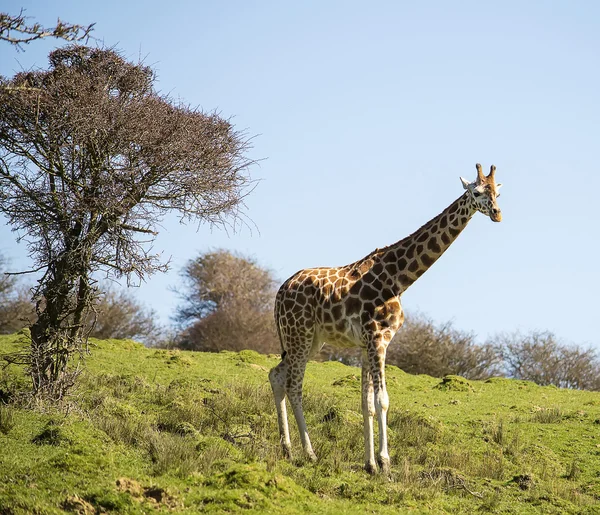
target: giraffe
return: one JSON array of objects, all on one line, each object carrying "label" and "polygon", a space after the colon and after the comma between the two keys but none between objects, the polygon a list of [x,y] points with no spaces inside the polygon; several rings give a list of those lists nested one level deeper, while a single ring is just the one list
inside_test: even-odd
[{"label": "giraffe", "polygon": [[[377,249],[362,259],[346,266],[308,269],[301,270],[284,282],[277,293],[275,303],[275,321],[282,349],[281,362],[270,371],[269,377],[275,399],[280,437],[284,455],[291,458],[291,445],[285,400],[287,396],[296,420],[304,452],[312,460],[317,460],[309,438],[302,407],[302,386],[307,361],[326,343],[341,347],[358,347],[362,348],[361,405],[363,415],[366,471],[374,475],[379,468],[384,475],[391,472],[387,441],[387,414],[389,403],[385,378],[385,360],[387,347],[404,320],[400,296],[443,254],[465,227],[477,210],[496,222],[501,222],[502,216],[496,201],[501,184],[495,183],[495,166],[491,166],[489,175],[483,174],[481,164],[476,164],[477,177],[474,183],[460,177],[465,192],[442,212],[409,236],[385,248]],[[376,414],[379,431],[379,450],[376,463],[374,446],[373,423]]]}]

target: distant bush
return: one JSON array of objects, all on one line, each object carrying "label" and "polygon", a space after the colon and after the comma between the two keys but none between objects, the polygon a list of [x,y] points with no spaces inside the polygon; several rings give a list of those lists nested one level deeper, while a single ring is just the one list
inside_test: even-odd
[{"label": "distant bush", "polygon": [[457,375],[470,379],[483,379],[499,374],[500,358],[491,344],[477,344],[475,334],[454,328],[451,322],[437,324],[429,318],[423,315],[408,317],[403,328],[397,332],[388,348],[387,363],[397,366],[406,372],[413,374],[425,374],[437,377],[442,377],[448,375]]},{"label": "distant bush", "polygon": [[154,344],[161,338],[162,329],[156,321],[156,315],[152,310],[145,307],[128,291],[123,289],[117,289],[111,286],[104,286],[99,289],[103,290],[95,306],[95,313],[90,315],[89,326],[92,327],[92,322],[96,319],[90,335],[97,338],[104,339],[114,338],[119,339],[134,339],[147,344]]},{"label": "distant bush", "polygon": [[[424,315],[414,315],[407,317],[404,325],[396,334],[388,347],[386,363],[397,366],[406,372],[413,374],[426,374],[436,377],[440,377],[451,374],[458,375],[471,379],[484,379],[500,373],[500,358],[493,346],[489,344],[477,344],[474,334],[455,329],[450,322],[437,324]],[[358,349],[339,349],[326,345],[320,353],[320,359],[340,361],[352,365],[360,365],[362,352]]]},{"label": "distant bush", "polygon": [[597,351],[591,348],[584,348],[580,346],[561,343],[552,332],[533,331],[524,335],[520,332],[508,333],[502,333],[494,337],[490,342],[502,359],[503,363],[503,372],[507,377],[532,381],[540,385],[553,385],[557,387],[592,390],[600,390],[600,358]]},{"label": "distant bush", "polygon": [[265,353],[280,351],[273,318],[273,306],[277,283],[270,271],[260,266],[252,259],[223,250],[218,250],[202,254],[188,263],[182,272],[185,288],[180,293],[183,300],[176,313],[176,319],[181,325],[182,329],[175,341],[175,345],[181,349],[217,352],[223,350],[238,351],[244,349],[250,349]]},{"label": "distant bush", "polygon": [[29,326],[36,318],[34,307],[30,299],[30,294],[27,287],[20,282],[15,275],[7,275],[8,265],[8,261],[4,256],[0,255],[0,334],[10,334],[18,331],[25,327]]}]

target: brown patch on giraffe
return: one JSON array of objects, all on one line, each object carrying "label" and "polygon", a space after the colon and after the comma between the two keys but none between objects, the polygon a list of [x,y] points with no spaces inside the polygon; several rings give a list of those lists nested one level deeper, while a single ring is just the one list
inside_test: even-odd
[{"label": "brown patch on giraffe", "polygon": [[416,277],[419,278],[425,271],[425,269],[420,269],[415,272]]},{"label": "brown patch on giraffe", "polygon": [[296,304],[295,301],[288,297],[284,299],[283,304],[285,311],[290,311],[294,308]]},{"label": "brown patch on giraffe", "polygon": [[428,241],[427,245],[428,249],[436,253],[440,253],[441,249],[435,237],[433,237]]},{"label": "brown patch on giraffe", "polygon": [[400,301],[396,298],[392,299],[390,299],[386,304],[388,310],[395,313],[399,311],[401,311]]},{"label": "brown patch on giraffe", "polygon": [[362,281],[357,281],[353,284],[349,290],[349,294],[352,295],[359,295],[360,291],[361,288],[364,280]]},{"label": "brown patch on giraffe", "polygon": [[384,288],[381,292],[380,297],[386,302],[393,298],[397,297],[397,292],[389,288]]},{"label": "brown patch on giraffe", "polygon": [[321,290],[324,298],[328,299],[331,295],[333,291],[333,284],[329,283],[327,283],[322,286]]},{"label": "brown patch on giraffe", "polygon": [[396,263],[391,263],[387,266],[387,270],[388,274],[395,275],[398,273],[398,268]]},{"label": "brown patch on giraffe", "polygon": [[388,307],[386,303],[384,303],[377,306],[374,311],[374,319],[378,321],[384,320],[384,319],[388,318]]},{"label": "brown patch on giraffe", "polygon": [[461,224],[464,225],[468,222],[468,218],[467,216],[463,216],[465,217],[461,218]]},{"label": "brown patch on giraffe", "polygon": [[364,275],[362,278],[362,282],[367,283],[371,283],[376,280],[376,276],[371,270],[369,273]]},{"label": "brown patch on giraffe", "polygon": [[448,245],[450,242],[450,238],[447,233],[443,232],[441,235],[442,242],[446,245]]},{"label": "brown patch on giraffe", "polygon": [[426,231],[424,231],[417,239],[416,241],[421,243],[425,241],[429,238],[429,233]]},{"label": "brown patch on giraffe", "polygon": [[333,316],[334,319],[337,320],[341,318],[342,314],[342,306],[339,304],[337,304],[332,307],[331,312]]},{"label": "brown patch on giraffe", "polygon": [[460,230],[452,227],[450,227],[449,230],[450,234],[454,237],[456,237],[460,232]]},{"label": "brown patch on giraffe", "polygon": [[307,297],[302,292],[298,292],[296,295],[296,299],[295,299],[298,304],[306,304],[307,300]]},{"label": "brown patch on giraffe", "polygon": [[372,287],[379,291],[383,286],[383,284],[379,278],[375,278],[377,279],[372,283]]},{"label": "brown patch on giraffe", "polygon": [[361,274],[357,268],[353,268],[348,275],[349,276],[351,280],[358,280],[361,276]]},{"label": "brown patch on giraffe", "polygon": [[400,274],[398,277],[398,279],[401,285],[405,287],[411,286],[412,282],[411,278],[405,274]]},{"label": "brown patch on giraffe", "polygon": [[341,319],[343,320],[338,320],[335,325],[336,330],[339,332],[345,332],[346,328],[346,324],[345,320]]},{"label": "brown patch on giraffe", "polygon": [[422,262],[425,266],[430,267],[435,261],[435,259],[431,257],[427,254],[423,254],[421,257],[421,260]]},{"label": "brown patch on giraffe", "polygon": [[373,300],[377,298],[378,296],[378,290],[367,284],[366,285],[365,283],[361,289],[360,295],[362,299],[369,300]]},{"label": "brown patch on giraffe", "polygon": [[439,225],[440,223],[440,228],[443,229],[447,226],[448,222],[447,218],[448,217],[444,216],[440,219]]},{"label": "brown patch on giraffe", "polygon": [[460,203],[456,202],[449,206],[448,211],[449,214],[455,213],[456,211],[460,209]]},{"label": "brown patch on giraffe", "polygon": [[414,272],[417,270],[419,266],[417,261],[415,260],[413,260],[408,266],[408,271],[413,272]]},{"label": "brown patch on giraffe", "polygon": [[400,258],[397,263],[399,270],[404,270],[402,269],[406,268],[407,262],[405,258]]},{"label": "brown patch on giraffe", "polygon": [[347,315],[351,315],[355,313],[359,313],[361,309],[362,305],[362,303],[360,299],[356,297],[352,296],[351,296],[346,299],[345,305],[346,309],[346,313]]},{"label": "brown patch on giraffe", "polygon": [[383,263],[389,264],[395,262],[397,259],[396,253],[390,249],[382,258]]},{"label": "brown patch on giraffe", "polygon": [[375,308],[375,305],[374,301],[365,301],[362,305],[362,311],[365,312],[369,313],[373,313]]},{"label": "brown patch on giraffe", "polygon": [[358,267],[361,275],[361,276],[368,272],[373,266],[375,262],[371,259],[362,262]]},{"label": "brown patch on giraffe", "polygon": [[414,244],[413,244],[408,247],[407,252],[406,254],[409,259],[412,259],[414,256],[415,249],[416,245]]},{"label": "brown patch on giraffe", "polygon": [[416,251],[417,255],[419,255],[423,252],[424,248],[425,247],[421,244],[419,244],[418,246],[417,244]]},{"label": "brown patch on giraffe", "polygon": [[380,275],[383,270],[383,266],[382,263],[378,262],[373,266],[372,270],[375,275]]}]

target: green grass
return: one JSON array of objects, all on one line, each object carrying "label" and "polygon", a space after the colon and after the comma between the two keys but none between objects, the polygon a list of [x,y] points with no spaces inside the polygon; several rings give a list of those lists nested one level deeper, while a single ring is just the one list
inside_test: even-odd
[{"label": "green grass", "polygon": [[[19,404],[19,394],[27,385],[27,379],[17,367],[0,371],[0,509],[0,514],[209,512],[304,513],[600,513],[600,393],[541,387],[529,382],[500,379],[478,382],[452,376],[442,379],[409,375],[392,366],[387,369],[390,399],[389,434],[393,472],[391,479],[369,476],[364,472],[359,370],[336,363],[309,363],[305,383],[305,412],[318,461],[310,464],[302,458],[295,422],[291,420],[294,459],[285,461],[279,447],[276,416],[266,372],[279,360],[252,352],[209,354],[147,349],[132,341],[93,341],[92,353],[72,400],[59,411],[42,406],[26,409]],[[0,337],[0,353],[16,349],[18,336]]]}]

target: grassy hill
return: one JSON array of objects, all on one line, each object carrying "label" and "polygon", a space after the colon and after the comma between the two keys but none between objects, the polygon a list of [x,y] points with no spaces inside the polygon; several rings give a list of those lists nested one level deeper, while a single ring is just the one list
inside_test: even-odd
[{"label": "grassy hill", "polygon": [[[68,411],[20,409],[14,405],[0,405],[0,513],[89,513],[220,512],[305,513],[600,513],[600,393],[564,390],[500,378],[478,383],[451,376],[444,379],[409,375],[394,367],[388,367],[390,445],[393,478],[370,477],[363,470],[362,418],[360,412],[360,370],[337,363],[309,363],[306,376],[305,410],[315,450],[320,459],[314,464],[302,461],[295,422],[291,419],[295,461],[283,460],[279,449],[276,416],[266,372],[279,360],[252,352],[209,354],[147,349],[131,341],[93,341],[92,353]],[[27,382],[19,370],[10,368],[0,372],[0,399],[7,400]],[[0,353],[17,348],[19,336],[0,337]]]}]

